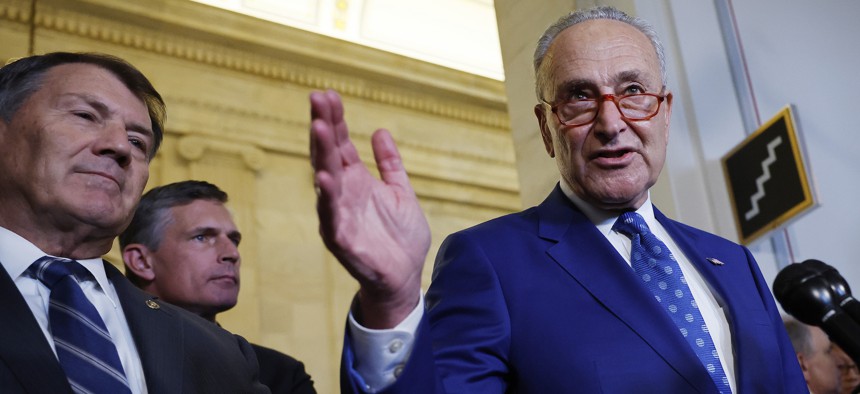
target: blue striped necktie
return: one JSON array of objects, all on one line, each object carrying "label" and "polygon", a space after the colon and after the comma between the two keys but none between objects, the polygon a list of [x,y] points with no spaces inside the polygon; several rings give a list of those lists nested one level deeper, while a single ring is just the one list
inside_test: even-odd
[{"label": "blue striped necktie", "polygon": [[710,375],[720,392],[726,394],[731,394],[729,383],[721,364],[714,344],[704,320],[692,295],[682,272],[675,258],[663,242],[652,233],[640,214],[634,212],[624,212],[613,225],[613,229],[631,238],[631,264],[634,270],[677,326]]},{"label": "blue striped necktie", "polygon": [[75,393],[131,393],[117,350],[103,321],[93,304],[85,296],[75,278],[91,278],[92,274],[76,261],[46,256],[39,259],[29,267],[29,271],[51,290],[49,308],[49,323],[58,359]]}]

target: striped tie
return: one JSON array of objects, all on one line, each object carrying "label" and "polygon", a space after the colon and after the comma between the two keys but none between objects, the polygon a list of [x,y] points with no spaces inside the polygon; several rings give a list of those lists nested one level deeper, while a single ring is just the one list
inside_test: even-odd
[{"label": "striped tie", "polygon": [[66,374],[73,390],[77,393],[130,393],[130,389],[115,346],[103,321],[93,305],[86,297],[74,277],[82,278],[92,278],[91,274],[76,261],[72,260],[45,256],[34,262],[28,270],[50,290],[49,323],[59,361]]}]

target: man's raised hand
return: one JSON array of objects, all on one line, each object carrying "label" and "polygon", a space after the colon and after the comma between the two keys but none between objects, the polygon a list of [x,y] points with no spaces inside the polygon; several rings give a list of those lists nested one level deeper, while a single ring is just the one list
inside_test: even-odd
[{"label": "man's raised hand", "polygon": [[330,90],[325,92],[315,92],[310,95],[312,120],[310,129],[311,159],[315,174],[315,185],[317,189],[317,209],[320,222],[320,233],[326,246],[347,270],[360,284],[357,315],[361,324],[369,328],[391,328],[404,319],[417,305],[420,289],[422,268],[430,243],[429,227],[410,183],[394,141],[388,131],[379,128],[373,135],[371,141],[376,164],[381,180],[372,176],[362,162],[355,147],[349,138],[342,101],[336,92]]}]

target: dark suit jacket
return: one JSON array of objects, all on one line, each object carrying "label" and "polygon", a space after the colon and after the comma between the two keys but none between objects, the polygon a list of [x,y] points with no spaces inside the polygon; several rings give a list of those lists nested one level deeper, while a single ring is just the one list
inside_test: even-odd
[{"label": "dark suit jacket", "polygon": [[[717,393],[715,384],[676,326],[625,261],[581,211],[557,187],[541,205],[516,214],[505,216],[449,236],[440,248],[427,297],[427,311],[418,332],[414,350],[400,378],[386,393]],[[655,209],[655,216],[701,274],[725,312],[732,335],[738,393],[807,393],[807,388],[773,299],[750,252],[742,246],[671,220]],[[345,369],[341,381],[343,392],[360,392],[358,379]],[[344,362],[351,366],[352,349],[345,345]],[[725,262],[721,267],[707,262],[709,256]]]},{"label": "dark suit jacket", "polygon": [[306,372],[303,363],[290,356],[273,349],[268,348],[254,344],[251,345],[256,355],[260,366],[260,381],[270,389],[273,394],[316,394],[311,378]]},{"label": "dark suit jacket", "polygon": [[[258,382],[258,366],[252,348],[246,341],[195,315],[160,301],[156,310],[145,303],[153,297],[137,289],[112,265],[105,261],[105,270],[118,295],[141,360],[149,393],[268,393],[267,388]],[[55,355],[22,296],[5,270],[0,268],[0,360],[0,393],[73,393]]]}]

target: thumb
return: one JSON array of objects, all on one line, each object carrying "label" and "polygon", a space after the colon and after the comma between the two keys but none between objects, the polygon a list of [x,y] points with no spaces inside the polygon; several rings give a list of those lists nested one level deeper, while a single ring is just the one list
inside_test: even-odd
[{"label": "thumb", "polygon": [[411,190],[411,188],[407,174],[403,165],[402,160],[396,145],[392,137],[388,131],[384,129],[379,129],[373,135],[371,141],[376,165],[382,179],[386,184],[400,186]]}]

